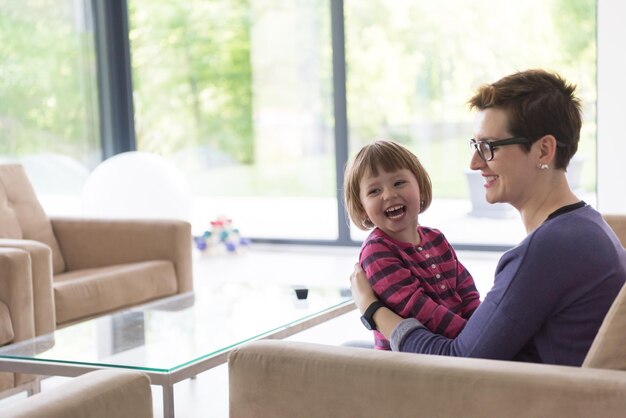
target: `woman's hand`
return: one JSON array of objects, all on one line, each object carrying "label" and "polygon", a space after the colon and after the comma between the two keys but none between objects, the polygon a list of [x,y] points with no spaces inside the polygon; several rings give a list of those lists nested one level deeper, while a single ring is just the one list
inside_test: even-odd
[{"label": "woman's hand", "polygon": [[370,304],[377,300],[377,299],[367,278],[365,273],[358,263],[354,265],[354,270],[350,277],[352,297],[362,315]]}]

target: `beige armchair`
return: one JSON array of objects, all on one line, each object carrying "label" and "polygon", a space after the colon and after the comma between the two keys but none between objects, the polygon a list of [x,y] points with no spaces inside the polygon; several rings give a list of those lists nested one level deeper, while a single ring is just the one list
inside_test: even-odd
[{"label": "beige armchair", "polygon": [[144,374],[135,371],[115,370],[99,370],[79,376],[59,386],[25,399],[20,399],[10,404],[0,413],[1,417],[24,418],[149,418],[153,416],[152,403],[152,395],[149,378]]},{"label": "beige armchair", "polygon": [[38,200],[22,166],[15,164],[0,165],[0,310],[0,321],[5,328],[0,334],[0,345],[14,342],[51,332],[58,327],[115,310],[171,295],[192,291],[192,240],[190,223],[176,220],[120,220],[48,218]]},{"label": "beige armchair", "polygon": [[[288,341],[259,341],[247,344],[231,352],[228,362],[230,391],[229,396],[231,418],[248,417],[363,417],[455,417],[623,417],[626,412],[626,285],[618,295],[607,315],[582,366],[576,367],[378,351],[360,348],[330,346]],[[626,216],[608,216],[604,217],[624,242],[626,235]]]},{"label": "beige armchair", "polygon": [[561,366],[380,351],[360,348],[330,346],[299,342],[262,340],[248,344],[232,351],[228,359],[230,417],[314,418],[319,417],[456,417],[623,417],[626,410],[626,287],[624,287],[609,312],[582,367]]},{"label": "beige armchair", "polygon": [[[2,345],[29,339],[35,336],[33,299],[32,292],[32,283],[25,279],[31,276],[31,264],[28,252],[23,250],[10,248],[0,248],[0,346]],[[0,391],[5,395],[11,395],[10,389],[33,388],[30,386],[37,383],[35,376],[29,375],[0,372]]]},{"label": "beige armchair", "polygon": [[0,247],[18,248],[28,252],[32,262],[32,276],[35,313],[35,329],[37,335],[55,330],[56,326],[172,294],[192,291],[192,274],[191,257],[192,245],[191,228],[188,222],[172,220],[130,220],[66,219],[48,218],[39,203],[22,167],[16,164],[0,165]]}]

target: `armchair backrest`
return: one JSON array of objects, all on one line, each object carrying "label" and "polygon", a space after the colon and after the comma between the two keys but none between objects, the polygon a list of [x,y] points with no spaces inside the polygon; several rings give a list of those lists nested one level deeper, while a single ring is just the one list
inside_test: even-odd
[{"label": "armchair backrest", "polygon": [[[618,370],[626,370],[626,284],[619,293],[608,312],[601,326],[583,363],[583,367],[600,368]],[[626,215],[603,215],[604,219],[614,231],[624,247],[626,241]]]},{"label": "armchair backrest", "polygon": [[626,215],[608,214],[604,214],[603,217],[605,220],[613,230],[622,243],[622,246],[626,247]]},{"label": "armchair backrest", "polygon": [[601,326],[583,363],[582,367],[599,368],[603,369],[626,370],[626,286],[624,286],[614,301]]},{"label": "armchair backrest", "polygon": [[38,200],[23,167],[19,164],[1,164],[0,169],[0,238],[27,239],[41,242],[49,246],[52,252],[54,274],[65,271],[65,264],[57,241],[54,235],[50,221]]}]

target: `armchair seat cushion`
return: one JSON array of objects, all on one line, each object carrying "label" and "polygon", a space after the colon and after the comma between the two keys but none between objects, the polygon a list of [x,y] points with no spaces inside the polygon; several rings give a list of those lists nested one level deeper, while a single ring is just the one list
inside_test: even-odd
[{"label": "armchair seat cushion", "polygon": [[115,310],[177,293],[177,281],[173,262],[164,260],[155,260],[73,271],[56,275],[54,288],[57,323],[61,324]]},{"label": "armchair seat cushion", "polygon": [[6,304],[0,301],[0,346],[10,343],[14,338],[14,332],[10,315],[9,310]]}]

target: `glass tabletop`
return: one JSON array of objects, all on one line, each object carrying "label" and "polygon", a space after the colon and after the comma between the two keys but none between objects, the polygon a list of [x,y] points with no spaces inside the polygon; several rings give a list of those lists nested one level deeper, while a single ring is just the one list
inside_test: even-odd
[{"label": "glass tabletop", "polygon": [[36,338],[0,348],[0,358],[4,358],[128,368],[156,372],[172,372],[194,362],[222,353],[245,342],[265,336],[282,329],[292,327],[310,318],[352,303],[349,289],[329,286],[308,287],[306,299],[299,299],[296,293],[296,287],[283,284],[271,284],[224,281],[200,292],[179,295],[69,326]]}]

